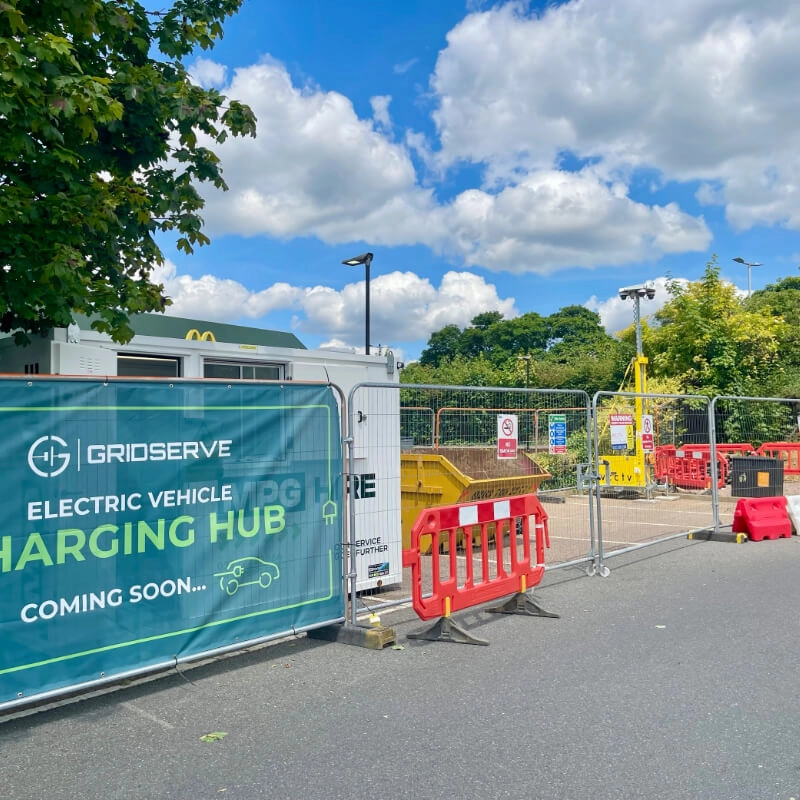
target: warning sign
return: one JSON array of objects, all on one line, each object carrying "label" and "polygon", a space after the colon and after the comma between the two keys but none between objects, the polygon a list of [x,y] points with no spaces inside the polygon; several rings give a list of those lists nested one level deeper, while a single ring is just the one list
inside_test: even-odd
[{"label": "warning sign", "polygon": [[644,414],[641,419],[641,440],[643,452],[654,452],[654,433],[653,429],[654,423],[653,416]]},{"label": "warning sign", "polygon": [[633,414],[629,413],[614,413],[609,415],[609,423],[613,426],[629,426],[633,425]]},{"label": "warning sign", "polygon": [[629,443],[629,433],[632,438],[633,414],[627,413],[616,413],[609,415],[611,446],[613,450],[621,450],[630,449],[632,442]]},{"label": "warning sign", "polygon": [[517,458],[518,428],[518,419],[516,415],[502,414],[497,416],[497,459]]}]

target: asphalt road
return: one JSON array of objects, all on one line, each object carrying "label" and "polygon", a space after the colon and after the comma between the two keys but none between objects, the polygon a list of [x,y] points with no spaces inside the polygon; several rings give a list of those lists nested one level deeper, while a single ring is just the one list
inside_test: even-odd
[{"label": "asphalt road", "polygon": [[[383,615],[383,623],[395,626],[402,649],[369,650],[297,638],[114,692],[0,722],[0,798],[13,800],[271,798],[491,798],[715,800],[800,800],[800,698],[797,694],[800,539],[734,544],[677,540],[610,560],[611,576],[588,578],[574,568],[549,573],[535,594],[546,609],[560,613],[560,620],[491,615],[479,610],[455,615],[458,622],[492,643],[484,647],[405,640],[405,634],[425,627],[408,608]],[[203,742],[202,735],[225,733],[218,741]]]}]

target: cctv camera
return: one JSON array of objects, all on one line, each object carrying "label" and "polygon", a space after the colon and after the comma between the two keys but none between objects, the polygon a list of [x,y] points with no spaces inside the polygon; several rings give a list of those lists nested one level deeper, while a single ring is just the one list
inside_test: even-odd
[{"label": "cctv camera", "polygon": [[639,285],[619,288],[618,292],[620,299],[627,299],[642,298],[646,297],[652,300],[655,295],[655,288],[647,284]]}]

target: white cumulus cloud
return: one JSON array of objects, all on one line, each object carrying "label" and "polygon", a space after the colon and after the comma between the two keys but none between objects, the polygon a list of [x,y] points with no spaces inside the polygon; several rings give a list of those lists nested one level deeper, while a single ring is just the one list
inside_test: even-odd
[{"label": "white cumulus cloud", "polygon": [[741,229],[760,223],[800,227],[800,152],[795,144],[800,112],[792,77],[800,72],[800,6],[789,0],[768,0],[755,4],[749,0],[674,0],[668,4],[632,0],[573,0],[533,14],[524,3],[513,2],[468,16],[448,34],[448,45],[440,54],[431,85],[439,104],[434,114],[440,140],[439,164],[475,163],[485,165],[487,183],[514,181],[515,174],[558,166],[565,153],[622,176],[639,166],[660,171],[668,180],[716,182],[714,196],[702,192],[701,199],[725,203],[730,222]]},{"label": "white cumulus cloud", "polygon": [[[166,311],[171,315],[223,321],[234,319],[260,320],[277,311],[294,312],[294,327],[300,335],[304,332],[327,338],[330,347],[362,347],[364,334],[365,280],[355,281],[338,290],[324,286],[295,286],[281,282],[260,291],[249,290],[237,281],[206,275],[199,278],[178,274],[175,265],[168,261],[153,272],[153,281],[165,284],[165,292],[174,302]],[[399,342],[417,342],[426,340],[432,332],[451,323],[464,328],[479,313],[495,310],[510,319],[518,314],[513,298],[500,298],[495,286],[469,272],[450,271],[444,274],[438,286],[413,272],[393,271],[370,280],[371,344],[394,345]]]},{"label": "white cumulus cloud", "polygon": [[[705,249],[711,235],[702,218],[693,217],[675,205],[651,206],[631,199],[624,179],[595,166],[572,172],[555,165],[515,171],[513,179],[499,185],[468,189],[443,201],[416,171],[412,157],[433,158],[429,143],[419,134],[407,130],[399,142],[392,140],[388,94],[372,97],[373,119],[359,119],[348,97],[313,86],[296,87],[284,66],[265,57],[259,64],[237,70],[225,93],[251,105],[259,121],[256,139],[229,139],[217,148],[230,192],[220,193],[204,187],[208,202],[204,213],[211,235],[230,233],[288,238],[311,235],[331,244],[360,240],[379,246],[422,244],[464,265],[517,272],[546,272],[568,266],[622,264],[645,258],[654,259],[665,253]],[[447,144],[447,130],[443,130],[443,145]]]},{"label": "white cumulus cloud", "polygon": [[226,66],[200,56],[189,68],[189,73],[192,80],[197,84],[205,88],[212,87],[218,88],[226,84],[228,71]]},{"label": "white cumulus cloud", "polygon": [[666,253],[704,250],[710,242],[711,234],[704,222],[681,211],[676,205],[651,206],[631,201],[623,184],[608,184],[589,169],[579,172],[543,170],[531,174],[518,184],[494,194],[475,189],[461,194],[455,199],[446,216],[454,245],[468,264],[509,271],[548,273],[560,267],[626,263]]}]

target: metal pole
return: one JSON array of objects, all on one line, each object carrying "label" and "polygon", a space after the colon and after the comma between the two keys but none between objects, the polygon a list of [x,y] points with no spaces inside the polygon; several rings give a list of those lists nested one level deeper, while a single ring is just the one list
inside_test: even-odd
[{"label": "metal pole", "polygon": [[[633,298],[634,302],[634,316],[636,335],[636,345],[637,365],[639,392],[645,392],[644,379],[644,366],[641,360],[643,353],[642,332],[640,306],[640,297],[637,293]],[[638,408],[637,421],[637,425],[641,425],[641,418],[642,408],[641,400],[637,400]]]},{"label": "metal pole", "polygon": [[642,440],[642,417],[645,410],[642,395],[646,392],[645,379],[645,370],[643,354],[641,315],[640,306],[641,298],[638,293],[633,296],[634,304],[634,317],[636,333],[636,390],[638,394],[635,400],[635,423],[637,434],[635,445],[636,462],[641,470],[641,475],[650,499],[649,476],[645,461]]},{"label": "metal pole", "polygon": [[528,390],[530,383],[530,363],[531,357],[529,353],[525,355],[518,355],[516,360],[524,360],[526,365],[525,389]]},{"label": "metal pole", "polygon": [[710,401],[707,408],[709,433],[709,448],[711,484],[713,529],[715,533],[719,532],[721,526],[720,519],[720,512],[717,461],[717,443],[716,422],[715,418],[716,412],[716,397]]},{"label": "metal pole", "polygon": [[595,525],[595,516],[596,510],[593,497],[593,492],[597,492],[599,497],[599,459],[595,460],[593,449],[594,439],[594,422],[591,402],[587,393],[586,400],[587,461],[591,477],[590,479],[588,501],[590,536],[590,549],[588,555],[592,564],[592,568],[596,570],[595,559],[595,544],[596,540]]},{"label": "metal pole", "polygon": [[368,356],[370,353],[370,269],[371,259],[365,259],[365,281],[366,297],[365,312],[366,316],[365,325],[365,352]]},{"label": "metal pole", "polygon": [[[600,498],[600,488],[599,471],[600,461],[598,411],[598,392],[593,396],[591,409],[592,419],[592,434],[594,441],[594,451],[593,455],[594,461],[593,471],[597,479],[593,481],[594,487],[594,498],[596,513],[596,535],[597,549],[594,555],[593,562],[594,572],[604,577],[608,575],[603,563],[603,555],[602,512]],[[606,478],[608,481],[610,468],[606,461]],[[589,502],[592,502],[591,491]]]},{"label": "metal pole", "polygon": [[348,411],[346,417],[348,426],[345,439],[348,450],[348,473],[345,477],[345,496],[349,514],[349,522],[346,539],[349,552],[349,571],[346,576],[349,582],[350,622],[351,626],[357,626],[357,562],[355,542],[356,522],[355,506],[353,500],[352,488],[350,484],[351,477],[355,474],[354,437],[354,422],[352,410],[353,405],[354,390],[350,391],[346,407]]},{"label": "metal pole", "polygon": [[747,297],[750,298],[751,294],[751,271],[752,267],[757,266],[762,266],[761,262],[746,262],[742,257],[737,257],[732,260],[747,267],[748,273],[748,282]]}]

